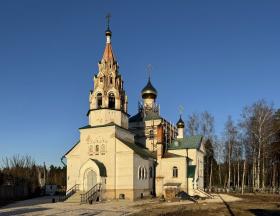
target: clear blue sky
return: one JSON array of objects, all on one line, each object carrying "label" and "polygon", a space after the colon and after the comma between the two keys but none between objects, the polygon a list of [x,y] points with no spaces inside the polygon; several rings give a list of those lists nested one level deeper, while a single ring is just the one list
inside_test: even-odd
[{"label": "clear blue sky", "polygon": [[200,112],[207,110],[215,116],[216,130],[218,134],[223,130],[224,123],[229,113],[238,121],[242,107],[262,98],[274,103],[276,107],[280,107],[279,85],[280,75],[280,1],[276,0],[223,0],[149,1],[136,1],[50,0],[41,1],[35,0],[0,0],[0,150],[0,157],[9,156],[16,153],[32,155],[38,163],[60,164],[60,158],[79,138],[78,128],[87,124],[88,98],[89,90],[93,88],[92,77],[97,71],[97,63],[101,58],[105,43],[105,16],[109,11],[112,15],[111,25],[113,48],[119,62],[129,100],[129,114],[135,114],[137,107],[137,102],[140,98],[140,91],[147,81],[146,64],[153,64],[152,81],[159,93],[158,101],[161,106],[162,115],[173,122],[177,121],[179,104],[185,107],[184,118],[192,112]]}]

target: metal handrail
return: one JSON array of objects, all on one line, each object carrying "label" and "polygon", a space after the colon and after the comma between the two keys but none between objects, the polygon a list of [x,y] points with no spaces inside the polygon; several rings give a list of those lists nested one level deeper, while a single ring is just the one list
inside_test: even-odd
[{"label": "metal handrail", "polygon": [[71,187],[71,188],[66,191],[64,196],[59,198],[60,201],[64,201],[70,197],[71,196],[78,191],[79,191],[79,184],[75,184],[75,185]]},{"label": "metal handrail", "polygon": [[[79,191],[79,184],[75,184],[75,185],[71,187],[71,188],[66,191],[66,197],[69,193],[74,192]],[[74,193],[72,193],[72,194],[73,194]]]},{"label": "metal handrail", "polygon": [[102,184],[100,183],[99,183],[95,185],[85,193],[83,194],[81,194],[81,203],[89,203],[90,201],[94,201],[94,196],[96,201],[98,193],[99,192],[101,191],[101,188]]}]

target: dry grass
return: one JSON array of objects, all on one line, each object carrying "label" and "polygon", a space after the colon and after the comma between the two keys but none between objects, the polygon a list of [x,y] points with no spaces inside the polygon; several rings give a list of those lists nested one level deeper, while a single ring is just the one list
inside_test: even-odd
[{"label": "dry grass", "polygon": [[250,194],[246,195],[241,195],[237,197],[242,198],[242,201],[230,202],[225,201],[225,202],[212,203],[206,202],[201,202],[198,204],[167,206],[162,205],[154,208],[150,206],[135,214],[132,215],[137,216],[143,215],[148,216],[171,216],[196,215],[223,216],[221,215],[240,216],[246,215],[265,216],[275,216],[280,215],[280,195],[261,195]]}]

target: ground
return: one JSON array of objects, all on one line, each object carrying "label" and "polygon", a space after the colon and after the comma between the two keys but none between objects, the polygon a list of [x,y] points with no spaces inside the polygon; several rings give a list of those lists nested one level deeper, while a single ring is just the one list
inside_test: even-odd
[{"label": "ground", "polygon": [[82,205],[78,204],[58,202],[56,203],[51,203],[53,197],[43,197],[17,202],[0,208],[0,215],[6,216],[19,215],[84,215],[82,216],[96,215],[100,216],[107,215],[113,216],[122,215],[129,215],[138,216],[142,215],[151,216],[160,215],[164,216],[179,215],[213,215],[217,216],[221,215],[238,216],[249,215],[262,216],[260,215],[269,216],[280,215],[280,195],[250,195],[236,196],[224,194],[219,194],[213,199],[208,199],[195,204],[189,201],[159,203],[157,199],[151,200],[143,200],[132,202],[124,200],[120,201],[109,201],[91,205],[85,204]]}]

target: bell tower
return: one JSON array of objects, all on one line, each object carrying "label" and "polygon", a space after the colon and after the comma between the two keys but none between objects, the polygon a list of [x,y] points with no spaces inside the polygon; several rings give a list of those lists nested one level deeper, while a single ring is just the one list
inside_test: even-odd
[{"label": "bell tower", "polygon": [[102,125],[106,124],[113,123],[125,128],[128,128],[128,121],[127,106],[128,102],[126,94],[123,85],[123,81],[121,76],[119,73],[119,66],[113,51],[112,46],[111,40],[112,34],[109,24],[109,20],[110,16],[107,16],[107,28],[105,32],[106,40],[105,49],[101,60],[98,64],[98,73],[93,77],[94,87],[89,96],[90,109],[88,114],[89,118],[89,125],[94,126]]}]

